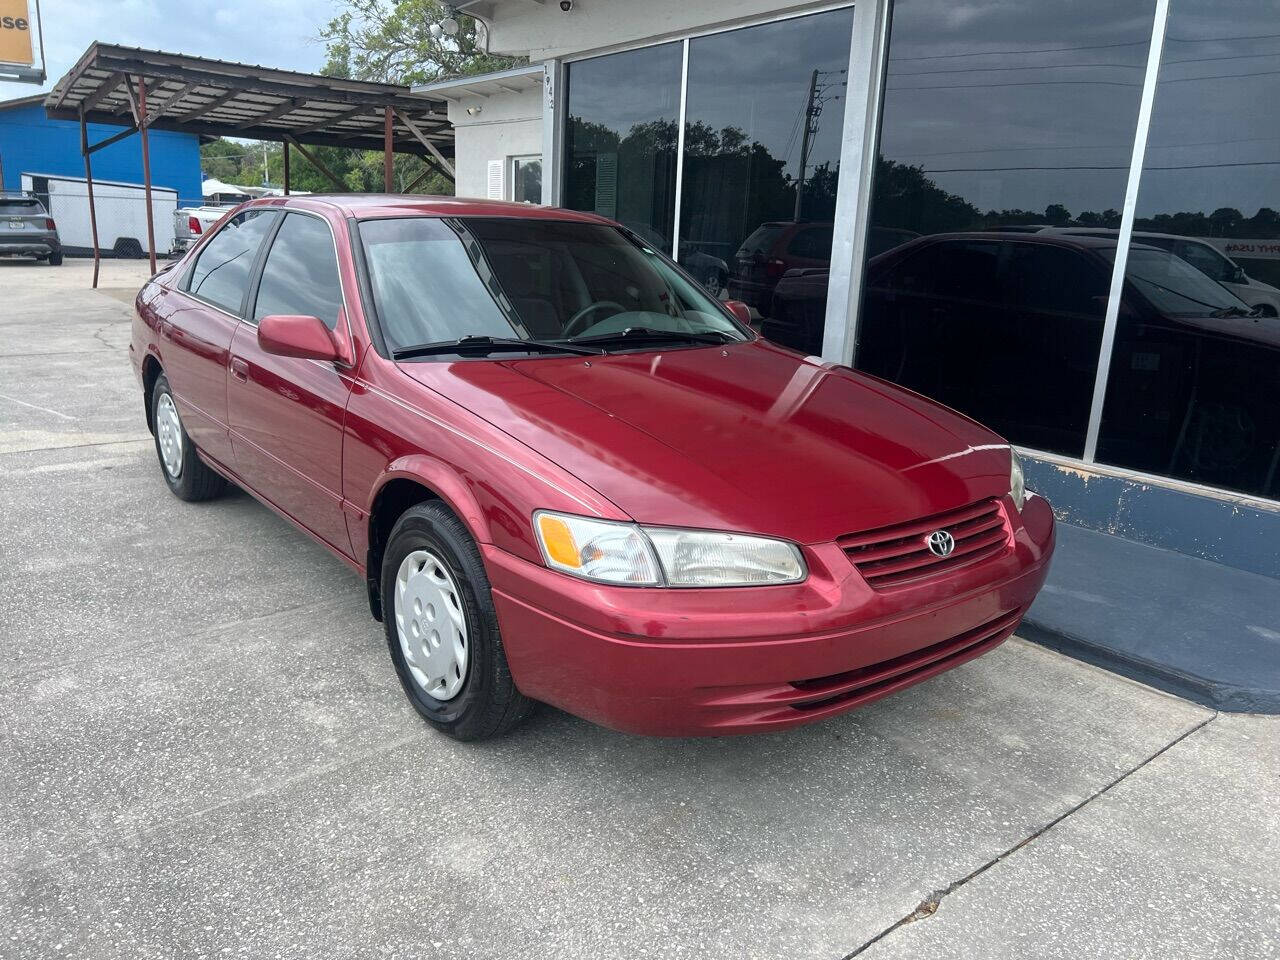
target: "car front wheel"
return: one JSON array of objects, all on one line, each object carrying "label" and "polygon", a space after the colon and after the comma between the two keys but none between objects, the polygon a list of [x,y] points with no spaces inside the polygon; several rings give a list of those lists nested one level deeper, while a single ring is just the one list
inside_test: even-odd
[{"label": "car front wheel", "polygon": [[461,741],[481,740],[506,732],[525,716],[533,704],[517,690],[506,661],[488,579],[476,544],[458,518],[442,503],[431,501],[410,508],[397,521],[384,552],[381,576],[385,631],[390,654],[403,688],[416,711],[433,727]]},{"label": "car front wheel", "polygon": [[184,428],[176,404],[166,377],[162,373],[152,388],[151,400],[152,422],[156,449],[163,476],[171,491],[182,500],[193,502],[211,499],[218,496],[224,491],[226,484],[224,479],[204,464]]}]

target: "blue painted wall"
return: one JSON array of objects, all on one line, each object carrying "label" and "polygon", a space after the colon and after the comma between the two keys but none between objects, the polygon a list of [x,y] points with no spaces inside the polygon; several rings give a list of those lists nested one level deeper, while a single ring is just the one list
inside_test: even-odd
[{"label": "blue painted wall", "polygon": [[[1274,578],[1280,578],[1280,505],[1264,505],[1225,493],[1213,496],[1145,481],[1096,472],[1083,465],[1065,465],[1024,455],[1027,487],[1046,497],[1059,521]],[[1280,586],[1276,602],[1280,607]]]},{"label": "blue painted wall", "polygon": [[[36,102],[7,108],[0,103],[0,164],[3,168],[3,189],[21,190],[21,174],[25,172],[84,177],[78,122],[47,119],[42,103]],[[165,131],[150,131],[149,144],[153,186],[167,187],[178,190],[179,204],[201,202],[201,175],[198,136]],[[143,182],[140,141],[136,134],[93,154],[94,179],[136,183]],[[124,127],[90,124],[89,130],[90,143],[96,143],[120,132]]]}]

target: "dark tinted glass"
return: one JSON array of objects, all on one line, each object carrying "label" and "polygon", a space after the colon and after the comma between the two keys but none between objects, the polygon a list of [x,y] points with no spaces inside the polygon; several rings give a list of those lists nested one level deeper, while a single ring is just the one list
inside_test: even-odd
[{"label": "dark tinted glass", "polygon": [[383,332],[393,348],[479,335],[546,339],[613,334],[632,326],[695,333],[720,332],[738,340],[744,336],[699,286],[688,281],[650,246],[635,243],[614,227],[585,223],[538,220],[469,218],[449,220],[422,217],[364,222],[360,227],[376,309]]},{"label": "dark tinted glass", "polygon": [[251,270],[262,241],[275,221],[276,213],[268,210],[247,210],[229,221],[208,243],[198,256],[188,277],[187,288],[190,292],[233,313],[240,314]]},{"label": "dark tinted glass", "polygon": [[264,264],[253,316],[255,322],[268,315],[304,315],[319,317],[332,331],[336,326],[342,301],[341,287],[333,238],[328,225],[319,218],[300,214],[288,214],[276,235]]},{"label": "dark tinted glass", "polygon": [[680,264],[715,294],[745,301],[758,316],[763,335],[808,353],[821,352],[853,11],[843,9],[694,39],[690,41],[679,253]]},{"label": "dark tinted glass", "polygon": [[[1154,9],[1154,0],[1081,0],[1075,3],[975,4],[960,8],[952,0],[899,0],[894,4],[880,148],[874,179],[868,265],[856,365],[930,395],[991,425],[1016,443],[1077,456],[1083,452],[1109,282],[1107,259],[1089,246],[1113,238],[1123,204]],[[924,235],[953,238],[929,254],[942,277],[928,290],[904,289],[903,283],[926,283],[921,270],[903,263],[922,255],[901,246]],[[974,245],[984,237],[1009,239],[998,251]],[[1078,236],[1090,230],[1104,234],[1095,240]]]},{"label": "dark tinted glass", "polygon": [[667,251],[671,250],[682,51],[679,42],[575,62],[566,66],[567,120],[565,150],[564,205],[572,209],[593,211],[623,223],[649,242]]},{"label": "dark tinted glass", "polygon": [[1280,174],[1277,105],[1280,101],[1280,8],[1271,0],[1178,0],[1171,7],[1127,270],[1130,282],[1119,321],[1098,448],[1100,461],[1273,498],[1280,497],[1280,212]]},{"label": "dark tinted glass", "polygon": [[45,211],[42,205],[36,200],[0,198],[0,216],[22,216],[43,215]]},{"label": "dark tinted glass", "polygon": [[1110,277],[1110,261],[1093,249],[1070,242],[1035,237],[941,236],[908,244],[879,259],[867,273],[868,301],[875,304],[877,322],[864,331],[862,354],[875,362],[863,364],[873,373],[915,389],[980,420],[1003,435],[1042,450],[1063,450],[1082,440],[1087,423],[1094,372]]}]

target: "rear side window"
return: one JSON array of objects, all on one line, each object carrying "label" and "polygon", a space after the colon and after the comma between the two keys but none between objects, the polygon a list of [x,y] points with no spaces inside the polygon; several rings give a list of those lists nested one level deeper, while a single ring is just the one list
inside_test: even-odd
[{"label": "rear side window", "polygon": [[246,210],[230,220],[208,243],[198,256],[188,276],[187,288],[190,293],[233,313],[240,314],[255,258],[264,238],[275,222],[276,212],[269,210]]},{"label": "rear side window", "polygon": [[286,215],[267,255],[259,285],[253,317],[255,323],[265,316],[282,314],[316,316],[331,330],[336,327],[342,298],[334,240],[328,225],[318,217],[292,213]]}]

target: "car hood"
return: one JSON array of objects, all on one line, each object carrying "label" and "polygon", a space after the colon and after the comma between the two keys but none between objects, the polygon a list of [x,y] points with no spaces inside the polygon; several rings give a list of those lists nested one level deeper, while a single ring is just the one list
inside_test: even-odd
[{"label": "car hood", "polygon": [[400,364],[403,373],[469,409],[580,478],[638,522],[762,533],[812,543],[940,512],[1009,490],[1009,452],[1000,438],[957,413],[880,380],[759,342],[728,346],[617,354],[597,358],[567,357]]}]

